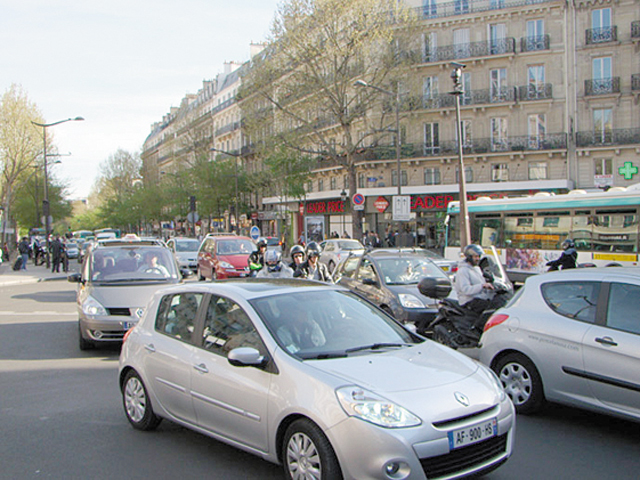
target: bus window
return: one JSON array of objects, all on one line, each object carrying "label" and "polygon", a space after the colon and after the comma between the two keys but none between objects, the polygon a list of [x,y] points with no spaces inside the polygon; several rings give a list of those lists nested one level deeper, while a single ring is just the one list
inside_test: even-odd
[{"label": "bus window", "polygon": [[638,217],[635,210],[618,210],[608,211],[598,210],[596,213],[593,228],[593,249],[597,252],[626,252],[633,253],[637,252],[638,226]]},{"label": "bus window", "polygon": [[499,215],[494,215],[478,214],[473,216],[471,222],[471,235],[472,239],[476,239],[479,244],[484,247],[488,247],[493,246],[502,247],[503,242],[502,237],[502,229],[501,227],[502,221]]},{"label": "bus window", "polygon": [[535,238],[536,248],[548,250],[553,250],[560,249],[562,241],[569,237],[569,233],[571,228],[571,218],[568,212],[540,212],[534,221]]},{"label": "bus window", "polygon": [[571,237],[575,243],[575,248],[579,251],[591,251],[592,245],[592,230],[593,218],[591,215],[591,211],[585,210],[587,211],[575,211],[572,220]]},{"label": "bus window", "polygon": [[533,223],[533,213],[524,213],[509,214],[505,215],[504,224],[504,235],[506,246],[513,248],[537,248]]}]

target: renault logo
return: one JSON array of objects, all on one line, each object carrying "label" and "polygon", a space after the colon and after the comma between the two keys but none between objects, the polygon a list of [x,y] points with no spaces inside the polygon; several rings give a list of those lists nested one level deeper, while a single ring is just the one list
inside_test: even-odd
[{"label": "renault logo", "polygon": [[467,407],[471,404],[467,396],[459,392],[455,392],[454,395],[457,401],[464,406]]}]

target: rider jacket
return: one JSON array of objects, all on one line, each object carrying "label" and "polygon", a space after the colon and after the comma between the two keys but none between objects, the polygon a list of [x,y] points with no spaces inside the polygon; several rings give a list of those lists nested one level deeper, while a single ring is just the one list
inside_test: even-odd
[{"label": "rider jacket", "polygon": [[[312,274],[308,260],[307,260],[299,265],[293,276],[297,278],[301,278],[313,280],[314,279],[319,280],[324,282],[333,283],[333,281],[327,267],[324,263],[316,262],[316,269]],[[317,272],[317,278],[315,277]]]},{"label": "rider jacket", "polygon": [[455,278],[454,284],[460,305],[464,305],[475,298],[486,300],[491,300],[494,295],[492,290],[484,289],[483,286],[487,282],[479,266],[473,266],[465,260],[461,260],[458,264],[458,269]]},{"label": "rider jacket", "polygon": [[550,270],[567,269],[572,268],[576,268],[577,264],[577,251],[573,248],[569,248],[562,252],[561,256],[557,259],[553,261],[547,262],[546,265],[551,267]]}]

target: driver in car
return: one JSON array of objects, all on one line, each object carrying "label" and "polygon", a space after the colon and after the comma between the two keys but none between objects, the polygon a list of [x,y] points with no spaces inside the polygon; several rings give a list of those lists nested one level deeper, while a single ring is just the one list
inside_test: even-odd
[{"label": "driver in car", "polygon": [[147,252],[144,257],[144,262],[138,269],[139,272],[151,273],[160,274],[166,277],[170,276],[168,269],[163,265],[159,262],[157,253],[151,252]]}]

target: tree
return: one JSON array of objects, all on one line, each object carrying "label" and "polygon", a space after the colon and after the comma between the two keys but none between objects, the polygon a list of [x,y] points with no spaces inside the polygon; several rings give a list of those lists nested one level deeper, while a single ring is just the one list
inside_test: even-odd
[{"label": "tree", "polygon": [[[29,175],[33,173],[36,157],[41,153],[42,141],[41,133],[30,121],[41,121],[41,115],[35,104],[27,96],[20,86],[14,84],[3,94],[0,105],[0,198],[4,211],[4,219],[8,221],[12,219],[12,209],[17,193],[18,188],[28,180]],[[6,222],[3,222],[2,243],[6,238]]]},{"label": "tree", "polygon": [[[355,193],[357,188],[356,162],[361,159],[358,154],[364,147],[375,145],[385,129],[388,136],[388,108],[381,108],[381,89],[356,89],[353,84],[358,78],[385,89],[395,90],[409,59],[403,52],[409,51],[414,32],[414,15],[395,0],[290,0],[280,6],[273,25],[270,44],[252,66],[243,81],[241,95],[246,131],[256,143],[259,153],[266,159],[284,148],[300,155],[318,158],[318,168],[341,167],[346,171],[350,193]],[[361,211],[353,217],[353,233],[361,237]]]}]

